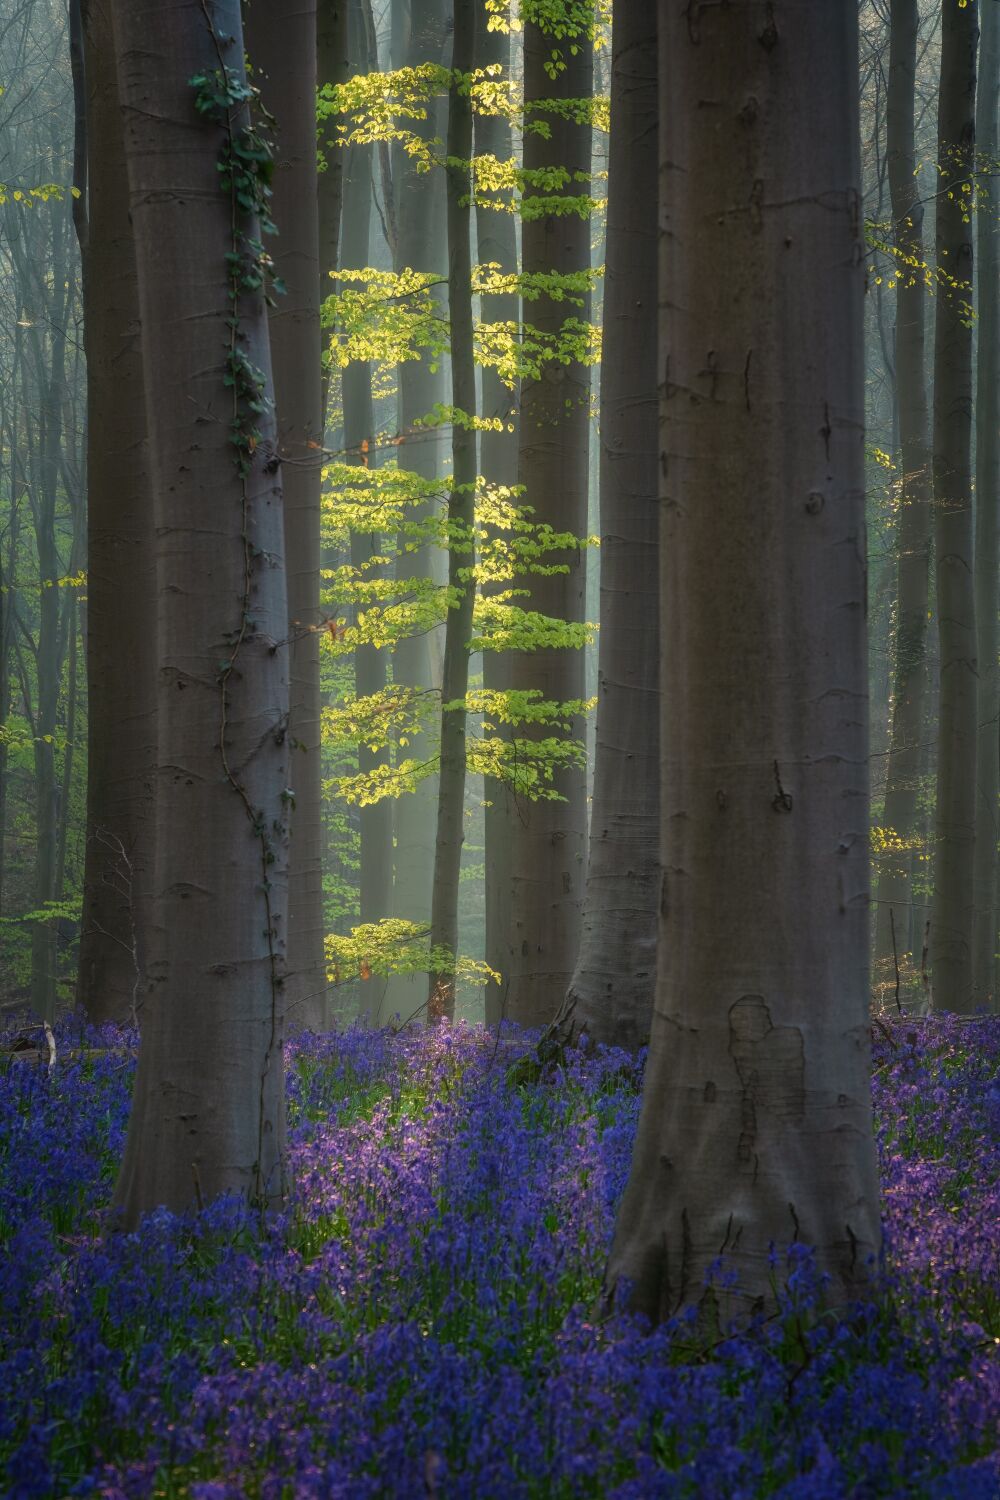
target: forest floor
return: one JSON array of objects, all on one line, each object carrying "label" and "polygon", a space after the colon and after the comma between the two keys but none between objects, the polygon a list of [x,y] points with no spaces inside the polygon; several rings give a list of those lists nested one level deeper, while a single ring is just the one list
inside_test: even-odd
[{"label": "forest floor", "polygon": [[1000,1493],[1000,1021],[880,1021],[873,1082],[884,1193],[887,1257],[877,1295],[835,1322],[826,1316],[806,1249],[775,1260],[783,1314],[753,1334],[698,1348],[690,1324],[649,1331],[628,1319],[591,1319],[635,1127],[642,1069],[622,1053],[574,1056],[542,1077],[510,1070],[510,1053],[480,1029],[362,1033],[303,1040],[289,1049],[290,1158],[294,1185],[288,1213],[265,1223],[225,1202],[188,1221],[154,1214],[134,1236],[101,1234],[128,1113],[134,1037],[64,1023],[56,1032],[57,1063],[0,1057],[0,1490],[10,1497],[190,1497],[194,1500],[408,1497],[592,1497],[639,1500],[655,1497],[991,1497]]}]

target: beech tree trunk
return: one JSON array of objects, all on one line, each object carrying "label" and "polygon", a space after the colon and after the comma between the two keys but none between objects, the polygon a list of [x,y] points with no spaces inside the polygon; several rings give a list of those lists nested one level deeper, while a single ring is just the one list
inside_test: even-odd
[{"label": "beech tree trunk", "polygon": [[[29,371],[37,402],[36,412],[27,414],[29,432],[27,489],[38,561],[38,635],[33,646],[36,694],[32,712],[25,683],[25,703],[32,731],[36,833],[33,901],[40,911],[55,899],[58,847],[59,788],[55,744],[65,642],[60,627],[59,581],[63,570],[56,536],[66,395],[66,345],[74,283],[69,247],[73,231],[70,208],[50,218],[51,233],[39,238],[34,221],[14,205],[8,217],[8,248],[23,292],[27,329],[26,347],[22,346],[23,368]],[[54,1020],[57,1003],[57,935],[52,918],[40,918],[31,923],[31,1010],[43,1019]],[[51,278],[40,269],[51,256]]]},{"label": "beech tree trunk", "polygon": [[[437,778],[427,778],[411,793],[395,800],[395,853],[392,916],[416,923],[429,931],[436,828]],[[392,174],[398,234],[394,266],[443,275],[446,269],[444,175],[441,171],[419,172],[404,152],[394,157]],[[429,479],[440,475],[446,430],[433,427],[415,431],[415,423],[448,399],[443,369],[432,370],[425,359],[404,362],[398,369],[398,421],[403,440],[397,451],[399,465]],[[443,0],[396,0],[393,9],[393,66],[415,67],[428,62],[449,64],[449,27]],[[393,653],[393,682],[424,693],[440,685],[440,672],[435,672],[431,636],[422,633],[400,641]],[[387,990],[385,1013],[411,1016],[426,1000],[426,976],[392,975]],[[400,556],[399,567],[404,577],[435,577],[434,549],[426,546]],[[412,121],[413,128],[431,140],[444,137],[443,110],[438,99],[430,100],[427,121]],[[423,731],[410,736],[405,755],[421,763],[435,754],[432,737]],[[442,317],[447,317],[446,290],[436,291]],[[415,522],[427,516],[423,507],[412,508]]]},{"label": "beech tree trunk", "polygon": [[283,1000],[289,764],[287,620],[280,479],[276,470],[266,310],[262,291],[250,288],[259,218],[240,209],[218,162],[247,124],[245,106],[231,106],[224,121],[195,107],[198,96],[225,91],[222,68],[237,87],[246,79],[239,0],[216,0],[209,19],[198,0],[112,0],[141,311],[156,547],[158,614],[158,772],[156,793],[155,922],[138,1073],[115,1205],[127,1226],[158,1204],[178,1212],[228,1191],[265,1205],[281,1201],[284,1185]]},{"label": "beech tree trunk", "polygon": [[139,305],[112,24],[109,0],[88,0],[84,18],[88,176],[88,248],[84,263],[84,325],[87,357],[88,449],[87,671],[88,687],[87,829],[77,998],[93,1023],[137,1019],[144,986],[153,850],[153,790],[156,756],[156,616],[153,514],[150,497]]},{"label": "beech tree trunk", "polygon": [[[331,121],[321,132],[321,144],[326,164],[319,180],[320,301],[331,295],[333,288],[330,275],[338,268],[344,179],[343,150],[336,145],[335,121]],[[317,86],[342,84],[349,77],[348,0],[317,0]],[[328,376],[323,374],[323,410],[325,419]]]},{"label": "beech tree trunk", "polygon": [[939,741],[934,832],[935,845],[931,956],[935,1007],[964,1014],[973,1009],[972,962],[978,687],[974,585],[971,445],[973,384],[972,359],[973,234],[969,202],[975,167],[975,111],[978,4],[972,0],[962,9],[951,0],[943,0],[941,36],[942,40],[938,127],[937,267],[950,280],[940,285],[937,299],[934,347],[933,453],[935,555],[940,659]]},{"label": "beech tree trunk", "polygon": [[289,855],[288,964],[284,996],[289,1027],[322,1030],[328,1021],[321,858],[322,840],[319,631],[320,621],[320,500],[323,433],[319,285],[319,228],[316,140],[316,0],[255,0],[246,7],[247,45],[264,106],[276,119],[277,146],[274,165],[272,212],[279,233],[267,245],[286,290],[268,312],[277,417],[277,453],[281,459],[289,619],[290,683],[289,743],[293,750],[289,785],[294,794]]},{"label": "beech tree trunk", "polygon": [[[512,821],[517,815],[509,785],[498,779],[485,777],[484,792],[485,859],[484,863],[485,959],[491,970],[500,974],[500,982],[488,981],[485,993],[485,1019],[489,1025],[501,1020],[504,1002],[504,963],[510,920],[510,882],[509,859]],[[482,416],[504,419],[503,431],[483,430],[480,439],[480,472],[487,485],[511,487],[517,484],[519,391],[504,384],[495,370],[486,365],[481,372]],[[518,267],[516,226],[510,192],[497,192],[487,203],[481,188],[476,203],[477,260],[482,264],[495,264],[504,275],[516,274]],[[475,39],[476,68],[499,67],[505,80],[511,76],[510,33],[489,29],[485,0],[480,0]],[[500,113],[474,116],[475,154],[506,162],[513,156],[510,122]],[[521,301],[515,292],[481,297],[482,321],[519,323]],[[506,652],[483,651],[483,687],[500,693],[510,685]]]},{"label": "beech tree trunk", "polygon": [[657,334],[655,295],[657,280],[657,14],[642,0],[618,0],[613,19],[609,180],[601,399],[600,550],[601,593],[595,766],[586,889],[580,950],[565,1006],[568,1024],[598,1041],[635,1048],[649,1040],[654,998],[659,887],[659,636]]},{"label": "beech tree trunk", "polygon": [[914,96],[919,17],[917,0],[892,0],[887,118],[887,153],[896,265],[896,328],[895,361],[901,464],[898,523],[896,532],[897,592],[892,714],[883,825],[891,831],[889,843],[879,861],[875,946],[876,964],[888,966],[901,957],[909,950],[911,878],[920,776],[928,602],[931,476],[925,361],[924,208],[916,178],[917,162],[914,143]]},{"label": "beech tree trunk", "polygon": [[[554,786],[562,800],[522,801],[510,826],[511,913],[503,969],[507,1017],[524,1025],[545,1025],[556,1015],[573,974],[579,941],[587,826],[585,769],[580,765],[556,773]],[[522,380],[518,476],[535,521],[582,538],[587,530],[590,371],[578,362],[550,361],[536,378]],[[590,192],[591,127],[545,109],[545,101],[590,99],[594,52],[586,35],[579,39],[576,52],[527,20],[524,29],[524,93],[526,126],[545,120],[549,135],[525,129],[524,169],[563,168],[571,175],[563,194]],[[590,268],[590,217],[552,211],[539,217],[525,217],[522,226],[522,267],[525,275],[582,272]],[[540,693],[542,701],[583,701],[585,690],[583,650],[554,648],[510,653],[510,687]],[[583,550],[549,554],[549,562],[566,564],[568,572],[520,580],[531,593],[524,606],[554,619],[583,622],[586,570]],[[526,322],[558,340],[567,317],[567,303],[542,295],[525,309]],[[582,307],[569,304],[572,317],[588,322],[591,298],[585,296]],[[564,65],[553,80],[546,69],[557,46]],[[573,738],[584,739],[582,719],[573,726]],[[529,725],[518,732],[529,738]]]},{"label": "beech tree trunk", "polygon": [[[449,609],[446,623],[443,673],[437,820],[430,935],[432,955],[428,994],[428,1021],[454,1020],[458,947],[458,910],[466,777],[467,697],[475,586],[471,572],[475,560],[474,527],[477,454],[475,431],[458,419],[452,424],[452,472],[448,506],[449,556]],[[472,111],[468,88],[458,75],[470,73],[474,61],[475,0],[454,0],[453,78],[450,90],[447,142],[447,217],[452,405],[471,419],[477,414],[471,285],[470,200],[471,191]]]},{"label": "beech tree trunk", "polygon": [[[661,355],[662,834],[664,857],[657,998],[637,1141],[607,1273],[607,1293],[658,1320],[699,1303],[722,1327],[773,1304],[771,1250],[795,1241],[813,1248],[833,1302],[854,1297],[870,1279],[879,1244],[879,1201],[870,1098],[867,725],[862,297],[865,264],[858,136],[856,7],[739,5],[686,9],[661,0]],[[706,1292],[705,1275],[720,1256],[739,1282]]]},{"label": "beech tree trunk", "polygon": [[[974,860],[975,898],[973,965],[973,1006],[997,1009],[997,896],[998,810],[1000,806],[1000,689],[998,620],[1000,573],[1000,340],[1000,241],[997,228],[998,200],[995,175],[982,183],[986,199],[977,212],[978,351],[976,405],[975,583],[979,675],[975,853]],[[987,174],[995,174],[1000,148],[998,133],[998,96],[1000,92],[1000,30],[995,3],[983,6],[977,105],[977,152]]]},{"label": "beech tree trunk", "polygon": [[[357,810],[360,833],[359,913],[361,924],[376,923],[389,915],[392,894],[393,832],[393,802],[388,797]],[[350,148],[344,182],[344,220],[342,232],[342,262],[344,269],[362,269],[370,263],[373,152],[371,146],[360,145]],[[343,442],[347,461],[364,466],[375,466],[375,424],[370,363],[357,360],[342,372]],[[354,653],[356,695],[360,698],[383,692],[387,683],[388,652],[383,648],[361,644]],[[371,56],[361,5],[352,12],[350,74],[377,69],[377,57]],[[379,1021],[386,988],[384,977],[376,976],[360,982],[362,1015],[374,1025]],[[379,534],[352,532],[350,546],[352,566],[364,568],[379,552]],[[389,762],[388,746],[371,749],[367,744],[358,744],[358,771],[368,773]]]}]

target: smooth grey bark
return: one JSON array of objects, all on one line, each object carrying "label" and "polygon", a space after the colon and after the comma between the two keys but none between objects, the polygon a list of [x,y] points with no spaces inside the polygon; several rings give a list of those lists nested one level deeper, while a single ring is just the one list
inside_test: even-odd
[{"label": "smooth grey bark", "polygon": [[[464,825],[466,770],[467,699],[475,588],[472,570],[475,560],[474,530],[477,450],[475,430],[460,420],[452,423],[452,470],[448,504],[449,566],[449,606],[445,629],[436,834],[430,933],[432,959],[428,985],[428,1021],[455,1019],[459,887]],[[477,415],[471,282],[471,169],[473,126],[470,94],[458,76],[472,72],[476,25],[475,0],[454,0],[453,56],[447,132],[447,220],[452,406],[471,420]]]},{"label": "smooth grey bark", "polygon": [[[606,1276],[606,1294],[658,1320],[700,1304],[709,1327],[774,1308],[771,1246],[810,1245],[833,1304],[858,1295],[872,1276],[881,1233],[870,1095],[863,318],[864,262],[857,110],[857,23],[855,6],[786,6],[777,22],[764,4],[681,10],[660,0],[662,669],[662,825],[664,860],[657,997],[637,1140]],[[706,1292],[705,1275],[720,1256],[738,1283]]]},{"label": "smooth grey bark", "polygon": [[[361,924],[375,924],[389,915],[392,890],[393,842],[393,804],[389,798],[358,808],[360,838],[359,913]],[[360,270],[370,263],[370,232],[373,194],[372,185],[373,152],[371,146],[351,147],[344,181],[343,268]],[[342,371],[343,443],[347,462],[373,467],[376,461],[375,424],[370,363],[357,360]],[[388,651],[371,644],[359,644],[354,653],[355,689],[358,699],[383,692],[387,683]],[[374,71],[378,61],[370,53],[360,4],[352,15],[352,63],[349,72]],[[351,532],[350,551],[352,566],[369,570],[370,559],[379,555],[380,539],[376,532]],[[377,1023],[385,989],[384,979],[374,977],[361,983],[361,1013],[373,1023]],[[389,763],[389,748],[358,744],[358,771],[371,772]]]},{"label": "smooth grey bark", "polygon": [[[578,949],[585,870],[587,821],[585,768],[576,766],[556,772],[553,785],[561,800],[522,801],[510,826],[511,909],[503,967],[507,1017],[524,1025],[546,1025],[555,1017],[572,976]],[[582,538],[587,525],[590,370],[577,362],[549,361],[537,377],[522,379],[518,478],[524,489],[521,502],[533,508],[533,520]],[[585,36],[574,53],[527,20],[524,29],[524,96],[527,127],[541,118],[548,125],[548,136],[525,129],[524,169],[563,168],[571,175],[563,193],[590,193],[591,127],[545,109],[545,100],[588,100],[592,90],[593,52]],[[522,220],[522,266],[524,274],[587,272],[590,266],[590,219],[585,214],[549,212]],[[585,689],[584,655],[581,649],[548,648],[510,653],[509,680],[512,689],[539,693],[542,701],[583,701]],[[518,580],[528,591],[525,607],[551,618],[578,623],[584,619],[586,569],[582,548],[548,554],[548,562],[566,564],[567,572]],[[526,322],[558,340],[567,317],[567,303],[542,295],[526,309]],[[557,45],[565,65],[553,80],[546,69]],[[590,295],[570,315],[586,323],[590,315]],[[572,738],[583,740],[583,720],[574,721]],[[530,725],[518,732],[530,739]]]},{"label": "smooth grey bark", "polygon": [[659,628],[657,336],[656,332],[658,135],[656,12],[642,0],[617,0],[612,35],[611,117],[600,432],[600,620],[595,766],[587,876],[580,949],[564,1008],[566,1024],[598,1041],[637,1049],[649,1039],[654,997],[659,890]]},{"label": "smooth grey bark", "polygon": [[917,47],[920,21],[917,0],[893,0],[891,9],[890,64],[887,106],[887,152],[895,252],[896,308],[895,364],[901,463],[901,478],[897,532],[895,657],[893,667],[893,701],[883,823],[893,839],[879,860],[875,942],[875,962],[887,965],[896,957],[901,959],[909,948],[912,846],[917,830],[928,605],[931,477],[925,361],[926,295],[924,281],[923,203],[916,178],[917,162],[914,140],[914,99]]},{"label": "smooth grey bark", "polygon": [[967,1014],[973,1008],[972,961],[978,681],[974,585],[971,445],[973,384],[972,365],[973,230],[966,200],[975,169],[975,111],[978,4],[972,0],[963,8],[943,0],[937,156],[939,186],[936,221],[936,264],[949,281],[940,285],[936,308],[934,348],[933,446],[934,532],[940,668],[937,777],[934,828],[934,888],[931,936],[931,961],[935,1007]]},{"label": "smooth grey bark", "polygon": [[[17,507],[12,506],[8,527],[6,557],[0,545],[0,723],[6,723],[10,714],[13,684],[11,666],[15,640],[17,607],[16,566],[19,532]],[[17,403],[13,390],[9,402],[3,401],[0,417],[0,464],[6,459],[6,476],[10,493],[13,493],[16,468],[15,453],[17,442]],[[6,915],[6,841],[9,767],[9,748],[5,738],[0,736],[0,915]],[[15,328],[13,370],[18,366],[19,330]]]},{"label": "smooth grey bark", "polygon": [[92,1022],[135,1020],[141,1000],[150,912],[153,827],[152,799],[156,757],[156,618],[153,513],[149,482],[138,290],[109,0],[88,0],[84,21],[88,170],[88,242],[83,281],[88,413],[87,660],[88,700],[86,840],[77,999]]},{"label": "smooth grey bark", "polygon": [[[230,131],[197,111],[191,79],[224,68],[241,83],[246,75],[239,0],[216,0],[209,23],[199,0],[112,0],[141,313],[156,546],[158,622],[158,768],[156,792],[155,922],[134,1098],[114,1204],[126,1227],[158,1204],[177,1212],[228,1192],[264,1205],[280,1201],[284,1190],[283,977],[287,896],[288,664],[281,491],[273,460],[277,435],[271,406],[253,415],[225,379],[245,359],[271,392],[266,308],[261,290],[242,289],[234,310],[231,254],[248,255],[261,234],[257,217],[237,210],[217,164]],[[245,126],[243,109],[230,113],[231,130]]]},{"label": "smooth grey bark", "polygon": [[[985,198],[977,210],[977,292],[978,342],[976,390],[975,580],[978,671],[978,725],[976,795],[976,836],[974,862],[975,906],[973,937],[973,1006],[997,1010],[997,898],[998,808],[1000,804],[1000,692],[998,612],[1000,605],[1000,310],[1000,244],[997,221],[999,209],[994,176],[983,184]],[[976,127],[976,149],[986,173],[995,174],[1000,148],[998,132],[998,100],[1000,96],[1000,25],[995,4],[989,2],[982,11]]]},{"label": "smooth grey bark", "polygon": [[[501,975],[499,983],[491,980],[485,987],[485,1020],[494,1025],[502,1019],[504,1000],[503,968],[506,938],[510,922],[510,883],[509,860],[512,821],[517,815],[510,787],[499,778],[484,778],[484,835],[485,961],[492,971]],[[484,366],[481,373],[482,416],[503,419],[504,430],[483,430],[480,439],[480,471],[487,485],[510,488],[517,484],[519,390],[506,385],[493,367]],[[496,265],[504,275],[516,274],[518,266],[516,227],[511,193],[499,192],[488,199],[480,188],[475,209],[478,263]],[[499,67],[505,80],[511,76],[511,35],[503,30],[489,30],[485,0],[480,0],[475,39],[476,68]],[[510,125],[504,115],[477,113],[474,118],[475,156],[491,156],[503,163],[514,156]],[[515,292],[482,296],[481,313],[484,323],[519,323],[521,301]],[[510,685],[506,652],[484,651],[482,657],[483,683],[487,691],[502,692]],[[496,732],[504,738],[508,733],[498,724]]]},{"label": "smooth grey bark", "polygon": [[[336,144],[335,121],[331,119],[325,128],[321,127],[320,141],[326,164],[318,180],[319,203],[320,281],[321,302],[334,290],[330,278],[340,263],[339,253],[344,179],[343,151]],[[348,0],[317,0],[317,83],[319,87],[343,84],[349,76]],[[324,368],[323,383],[323,411],[326,416],[329,372]]]},{"label": "smooth grey bark", "polygon": [[[31,514],[38,564],[38,634],[31,644],[35,668],[35,701],[30,705],[28,684],[24,682],[25,706],[32,732],[36,835],[33,899],[36,910],[44,910],[55,898],[58,863],[59,789],[55,744],[65,642],[60,626],[59,581],[62,574],[57,528],[66,387],[66,358],[70,308],[75,292],[75,278],[70,263],[73,212],[66,206],[51,218],[51,235],[40,240],[33,220],[12,204],[7,215],[8,247],[20,286],[27,332],[22,350],[23,368],[37,395],[37,414],[27,414],[27,496]],[[32,922],[30,1008],[46,1021],[54,1019],[57,1003],[57,933],[53,920],[43,917]],[[51,278],[42,269],[51,256]]]},{"label": "smooth grey bark", "polygon": [[[392,915],[429,929],[436,826],[437,778],[427,777],[412,792],[395,800],[395,852]],[[397,230],[395,268],[443,274],[446,267],[444,173],[419,171],[402,150],[394,155],[392,172]],[[444,430],[434,427],[419,429],[414,424],[447,399],[444,369],[431,370],[427,359],[406,361],[398,369],[398,425],[402,440],[396,452],[400,467],[431,479],[441,473]],[[448,18],[443,0],[394,0],[392,66],[416,66],[429,62],[448,65],[450,45]],[[440,686],[440,670],[435,670],[431,636],[422,633],[400,641],[393,651],[392,681],[422,694]],[[388,983],[385,1014],[412,1015],[426,999],[425,975],[393,975]],[[426,546],[400,555],[399,566],[402,577],[434,578],[436,563],[433,548]],[[439,99],[430,100],[427,121],[412,121],[414,129],[429,140],[444,137],[443,111]],[[432,736],[423,731],[412,734],[405,755],[423,764],[436,754]],[[443,318],[447,316],[445,288],[435,290]],[[427,507],[414,506],[411,517],[417,522],[427,517]]]},{"label": "smooth grey bark", "polygon": [[320,719],[320,499],[323,432],[319,265],[319,221],[316,139],[316,0],[255,0],[245,7],[247,46],[264,106],[277,121],[272,210],[278,233],[267,245],[286,290],[269,310],[269,331],[277,416],[277,445],[284,502],[290,672],[289,744],[293,747],[289,785],[294,794],[289,852],[286,1011],[289,1028],[323,1030],[329,1019],[324,941]]}]

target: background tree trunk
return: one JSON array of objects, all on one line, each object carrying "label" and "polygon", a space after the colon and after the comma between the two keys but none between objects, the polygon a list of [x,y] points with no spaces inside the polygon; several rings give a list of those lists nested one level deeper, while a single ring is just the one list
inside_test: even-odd
[{"label": "background tree trunk", "polygon": [[[436,828],[437,778],[425,778],[412,793],[395,800],[395,857],[392,916],[429,928]],[[394,267],[443,274],[446,268],[444,173],[420,173],[402,150],[394,158],[392,174],[398,232]],[[435,478],[441,471],[441,447],[447,432],[438,426],[414,431],[414,424],[447,398],[444,369],[431,370],[426,359],[405,362],[398,369],[398,419],[403,441],[397,452],[399,464],[425,478]],[[393,66],[415,67],[428,62],[449,65],[449,24],[443,0],[396,0],[393,9]],[[400,641],[393,653],[393,681],[421,693],[440,685],[440,668],[435,669],[432,637],[424,633]],[[411,1016],[426,1000],[426,978],[422,975],[393,975],[388,984],[385,1013]],[[436,562],[433,549],[428,545],[399,558],[406,577],[434,577]],[[445,136],[444,115],[440,100],[430,100],[427,121],[413,121],[413,128],[430,139]],[[411,736],[405,755],[425,763],[436,752],[430,735],[421,731]],[[446,288],[435,289],[443,317],[447,317]],[[421,507],[412,507],[412,520],[419,521],[427,512]]]},{"label": "background tree trunk", "polygon": [[[325,160],[324,170],[319,179],[320,301],[331,295],[333,288],[330,277],[340,263],[339,257],[344,177],[343,150],[336,145],[335,121],[331,119],[327,127],[321,130],[321,145]],[[348,0],[317,0],[317,86],[343,84],[349,76]],[[328,376],[324,369],[323,384],[323,412],[326,417]]]},{"label": "background tree trunk", "polygon": [[973,248],[970,203],[975,164],[975,108],[978,5],[972,0],[965,7],[943,0],[941,68],[938,125],[937,268],[949,281],[939,285],[935,320],[933,432],[934,528],[940,664],[939,740],[934,831],[935,847],[931,956],[935,1007],[966,1014],[973,1008],[972,965],[977,729],[977,651],[973,567],[972,473],[971,469]]},{"label": "background tree trunk", "polygon": [[88,686],[87,830],[77,999],[93,1022],[124,1021],[136,1015],[142,991],[150,913],[153,825],[152,798],[156,756],[156,622],[153,514],[150,500],[139,305],[121,115],[109,0],[88,0],[84,36],[87,105],[89,242],[84,267],[84,322],[87,358],[88,448],[87,674]]},{"label": "background tree trunk", "polygon": [[289,784],[294,793],[289,856],[288,974],[285,985],[286,1014],[290,1028],[324,1029],[328,1019],[321,856],[322,842],[319,633],[320,499],[323,428],[319,295],[319,229],[316,141],[316,0],[255,0],[246,7],[248,49],[264,104],[278,125],[271,208],[278,232],[268,246],[286,290],[268,313],[277,413],[277,453],[281,457],[291,660],[289,742],[293,749]]},{"label": "background tree trunk", "polygon": [[617,0],[612,37],[611,120],[601,403],[600,548],[601,590],[596,748],[588,866],[580,951],[567,999],[568,1022],[598,1041],[634,1048],[648,1042],[654,1001],[659,890],[659,637],[657,329],[654,301],[657,278],[657,15],[644,0]]},{"label": "background tree trunk", "polygon": [[[508,1018],[525,1025],[545,1025],[555,1017],[572,976],[579,942],[587,826],[585,770],[581,765],[556,773],[555,788],[562,800],[522,801],[510,826],[511,912],[503,970]],[[590,380],[588,368],[576,362],[549,361],[536,378],[522,380],[518,476],[535,521],[582,538],[587,531],[587,511]],[[524,30],[525,169],[564,168],[571,176],[562,193],[590,192],[591,126],[536,107],[544,101],[590,99],[594,53],[587,37],[580,38],[575,53],[527,20]],[[522,266],[525,275],[587,271],[590,266],[590,220],[585,215],[553,212],[523,219]],[[583,650],[562,648],[511,652],[509,682],[513,689],[538,692],[543,701],[583,700],[585,691]],[[584,619],[585,567],[583,550],[576,548],[565,553],[551,553],[547,561],[567,564],[567,572],[518,580],[531,592],[524,607],[556,619],[579,623]],[[567,303],[543,295],[529,305],[525,321],[558,340],[567,316]],[[562,54],[563,68],[553,80],[547,70],[556,44]],[[573,317],[589,321],[590,297],[572,308]],[[548,137],[527,128],[540,119],[548,123]],[[574,723],[573,737],[583,740],[583,720]],[[529,738],[529,725],[518,732]]]},{"label": "background tree trunk", "polygon": [[219,168],[220,152],[246,124],[245,108],[229,110],[229,127],[198,111],[192,79],[205,78],[204,93],[223,89],[221,69],[239,85],[246,76],[239,0],[216,0],[209,23],[198,0],[112,0],[143,332],[146,409],[156,417],[150,425],[150,473],[157,541],[159,671],[154,943],[137,1078],[115,1205],[127,1226],[160,1203],[177,1212],[227,1191],[267,1204],[283,1197],[284,1092],[282,1048],[289,756],[287,652],[276,648],[287,636],[281,493],[273,464],[276,436],[273,413],[263,400],[271,388],[264,294],[246,288],[243,270],[261,233],[257,215],[240,213]]},{"label": "background tree trunk", "polygon": [[[393,843],[393,802],[388,797],[357,810],[360,832],[359,913],[361,924],[376,923],[389,915],[392,893]],[[362,269],[370,263],[373,152],[370,145],[354,145],[350,150],[343,194],[342,264],[345,269]],[[356,361],[343,370],[341,380],[345,461],[373,467],[376,462],[376,427],[372,394],[372,374],[369,362]],[[354,649],[355,694],[360,698],[382,692],[387,685],[388,651],[363,643]],[[371,55],[361,4],[351,11],[351,73],[377,70],[377,57]],[[379,1021],[386,988],[384,978],[375,975],[361,984],[361,1013],[374,1024]],[[365,568],[379,551],[378,534],[352,532],[350,544],[352,566]],[[388,746],[375,749],[358,744],[358,772],[370,772],[389,763]]]},{"label": "background tree trunk", "polygon": [[[484,786],[485,882],[485,959],[491,970],[501,975],[499,983],[488,981],[485,991],[485,1020],[495,1025],[502,1017],[505,985],[503,972],[510,919],[510,862],[511,822],[517,815],[510,787],[500,779],[486,777]],[[486,365],[481,372],[482,415],[504,419],[504,431],[483,430],[480,440],[480,471],[487,485],[511,487],[517,484],[519,391],[504,384],[496,370]],[[477,260],[482,264],[495,264],[504,275],[515,275],[518,268],[516,225],[510,193],[496,193],[488,203],[481,188],[476,203]],[[511,38],[504,30],[489,30],[485,0],[481,0],[475,35],[476,68],[501,67],[503,79],[511,78]],[[474,115],[475,156],[491,156],[503,163],[513,158],[510,124],[503,114],[479,114]],[[521,301],[515,292],[481,297],[482,321],[518,325]],[[503,692],[509,685],[509,667],[505,652],[483,651],[483,685],[488,691]]]},{"label": "background tree trunk", "polygon": [[901,463],[899,516],[896,533],[897,595],[892,719],[883,824],[895,836],[879,861],[875,962],[888,965],[893,959],[893,937],[898,957],[909,949],[912,848],[917,826],[928,600],[931,482],[925,361],[924,209],[915,175],[917,166],[914,138],[914,90],[919,21],[917,0],[892,0],[887,118],[887,152],[896,264],[896,328],[895,359]]},{"label": "background tree trunk", "polygon": [[976,409],[975,580],[978,672],[978,733],[976,790],[975,897],[973,964],[973,1006],[997,1009],[997,897],[998,809],[1000,805],[1000,688],[998,622],[1000,571],[1000,348],[1000,241],[997,221],[1000,205],[996,174],[1000,145],[998,137],[998,96],[1000,92],[1000,24],[995,3],[983,8],[977,106],[976,145],[986,178],[983,184],[985,199],[977,210],[978,351]]},{"label": "background tree trunk", "polygon": [[[452,425],[452,472],[448,506],[449,554],[449,607],[445,631],[440,742],[440,763],[430,939],[432,952],[441,955],[429,973],[428,1020],[454,1020],[458,947],[458,910],[466,777],[467,698],[475,587],[471,571],[475,562],[474,529],[477,456],[476,431],[457,418]],[[447,216],[452,406],[471,419],[477,414],[471,289],[470,198],[471,193],[472,111],[468,88],[456,75],[470,73],[474,61],[475,0],[454,0],[453,79],[450,90],[447,142]]]},{"label": "background tree trunk", "polygon": [[705,1274],[721,1255],[739,1286],[713,1291],[721,1326],[774,1302],[770,1248],[794,1241],[813,1248],[833,1302],[857,1295],[871,1275],[881,1233],[870,1096],[863,375],[863,253],[857,109],[857,20],[854,6],[786,6],[777,20],[766,5],[682,8],[661,0],[661,290],[663,773],[660,974],[638,1136],[607,1275],[608,1294],[629,1282],[632,1306],[657,1320],[705,1299]]}]

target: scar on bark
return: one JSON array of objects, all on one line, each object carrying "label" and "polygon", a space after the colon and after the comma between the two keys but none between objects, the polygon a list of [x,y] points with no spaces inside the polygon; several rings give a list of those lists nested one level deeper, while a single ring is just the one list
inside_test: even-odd
[{"label": "scar on bark", "polygon": [[767,4],[767,22],[764,28],[758,36],[758,40],[765,52],[770,53],[777,44],[779,37],[774,17],[774,7],[772,2]]},{"label": "scar on bark", "polygon": [[763,996],[745,994],[729,1010],[729,1052],[734,1062],[742,1088],[741,1113],[741,1131],[737,1148],[738,1161],[747,1167],[754,1160],[758,1129],[757,1112],[760,1107],[782,1119],[801,1121],[804,1111],[804,1049],[801,1031],[794,1027],[774,1027]]},{"label": "scar on bark", "polygon": [[772,805],[777,812],[791,812],[793,804],[792,798],[784,789],[781,780],[778,762],[776,758],[773,763],[774,776],[776,787],[776,794],[772,800]]}]

